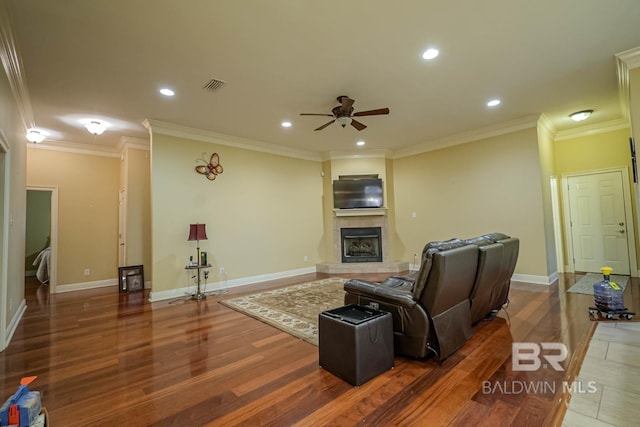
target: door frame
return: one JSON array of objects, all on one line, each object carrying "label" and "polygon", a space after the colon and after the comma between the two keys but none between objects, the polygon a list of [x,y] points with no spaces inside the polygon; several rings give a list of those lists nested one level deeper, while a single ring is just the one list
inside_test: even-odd
[{"label": "door frame", "polygon": [[622,167],[599,169],[586,171],[563,174],[562,179],[563,219],[566,245],[567,263],[567,272],[575,272],[573,245],[573,238],[571,230],[571,224],[568,191],[568,179],[582,176],[602,174],[612,172],[620,172],[622,177],[625,222],[627,225],[627,231],[626,236],[629,259],[630,275],[633,277],[638,277],[638,268],[637,264],[635,243],[636,237],[632,211],[631,188],[629,177],[629,170],[627,166]]},{"label": "door frame", "polygon": [[49,293],[54,295],[57,291],[57,259],[58,237],[58,186],[27,186],[26,191],[46,191],[51,193],[51,213],[50,236],[51,253],[49,271]]},{"label": "door frame", "polygon": [[0,351],[3,351],[7,345],[7,322],[8,302],[7,298],[8,276],[8,261],[9,233],[10,213],[9,209],[10,199],[10,174],[11,154],[8,142],[2,129],[0,129],[0,150],[4,155],[1,161],[4,163],[4,175],[0,180],[0,182],[3,186],[3,195],[0,208],[2,209],[1,224],[2,230],[0,242],[1,247],[0,254]]}]

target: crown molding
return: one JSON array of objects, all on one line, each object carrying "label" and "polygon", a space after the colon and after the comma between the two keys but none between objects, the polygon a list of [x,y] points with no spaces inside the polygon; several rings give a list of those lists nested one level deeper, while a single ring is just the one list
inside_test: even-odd
[{"label": "crown molding", "polygon": [[640,67],[640,47],[636,47],[619,53],[615,55],[616,59],[616,68],[617,74],[619,99],[622,116],[628,123],[630,120],[630,87],[629,70]]},{"label": "crown molding", "polygon": [[17,105],[25,131],[30,128],[35,126],[34,118],[28,89],[22,63],[13,29],[9,2],[2,1],[0,4],[0,60],[2,63]]},{"label": "crown molding", "polygon": [[8,141],[4,132],[1,128],[0,130],[0,153],[5,153],[9,152],[10,148]]},{"label": "crown molding", "polygon": [[212,131],[198,129],[156,120],[146,119],[142,124],[151,132],[151,141],[154,133],[183,138],[233,147],[272,154],[283,156],[315,161],[322,161],[321,155],[315,152],[297,149],[250,139],[217,133]]},{"label": "crown molding", "polygon": [[126,150],[130,149],[134,149],[150,151],[150,145],[148,140],[124,136],[120,138],[120,139],[117,145],[116,150],[118,153],[123,154]]},{"label": "crown molding", "polygon": [[536,127],[539,119],[539,115],[530,115],[524,117],[499,124],[471,131],[465,132],[434,140],[421,143],[405,149],[397,150],[393,152],[391,158],[396,159],[424,153],[471,142],[511,133]]},{"label": "crown molding", "polygon": [[635,47],[637,48],[630,49],[619,53],[614,56],[621,61],[626,65],[628,69],[632,69],[640,67],[640,47]]},{"label": "crown molding", "polygon": [[560,131],[556,133],[554,140],[558,141],[570,139],[614,131],[631,127],[630,126],[629,121],[623,118],[605,122],[597,123],[567,130]]},{"label": "crown molding", "polygon": [[545,114],[541,114],[538,120],[538,128],[539,132],[545,132],[551,137],[552,141],[557,133],[557,130],[553,123]]},{"label": "crown molding", "polygon": [[108,148],[96,145],[71,143],[62,141],[45,140],[43,143],[29,143],[28,148],[32,148],[42,150],[64,152],[78,154],[119,158],[121,153],[112,148]]},{"label": "crown molding", "polygon": [[391,152],[385,149],[381,149],[377,150],[372,150],[364,152],[353,151],[343,152],[330,151],[322,154],[322,161],[345,159],[362,159],[369,158],[367,159],[382,158],[390,158]]}]

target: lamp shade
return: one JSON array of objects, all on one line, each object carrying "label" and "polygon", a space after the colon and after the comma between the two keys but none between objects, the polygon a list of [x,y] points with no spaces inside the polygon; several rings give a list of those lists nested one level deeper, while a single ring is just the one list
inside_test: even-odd
[{"label": "lamp shade", "polygon": [[206,225],[204,224],[190,224],[189,238],[188,239],[189,241],[200,240],[207,240],[206,229]]}]

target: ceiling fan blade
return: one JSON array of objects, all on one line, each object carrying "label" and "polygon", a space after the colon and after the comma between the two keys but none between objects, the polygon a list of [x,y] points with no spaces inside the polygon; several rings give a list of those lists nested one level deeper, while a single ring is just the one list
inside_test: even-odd
[{"label": "ceiling fan blade", "polygon": [[351,125],[359,131],[360,131],[366,128],[367,126],[360,122],[354,119],[351,120]]},{"label": "ceiling fan blade", "polygon": [[301,116],[326,116],[333,117],[333,115],[332,114],[328,114],[310,113],[300,113]]},{"label": "ceiling fan blade", "polygon": [[389,114],[390,111],[389,108],[383,108],[379,109],[371,110],[357,112],[352,115],[354,116],[361,116],[380,115]]},{"label": "ceiling fan blade", "polygon": [[335,119],[315,129],[314,130],[314,131],[318,131],[323,129],[331,124],[335,122]]}]

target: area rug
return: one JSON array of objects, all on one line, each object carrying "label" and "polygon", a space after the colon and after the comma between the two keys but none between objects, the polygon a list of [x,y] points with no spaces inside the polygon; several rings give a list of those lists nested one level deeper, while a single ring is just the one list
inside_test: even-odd
[{"label": "area rug", "polygon": [[[603,280],[602,274],[588,273],[576,282],[572,287],[567,290],[567,292],[587,294],[593,295],[593,285]],[[610,275],[611,281],[615,282],[624,291],[628,282],[629,278],[628,276]]]},{"label": "area rug", "polygon": [[249,295],[232,299],[220,300],[221,304],[266,323],[314,345],[318,345],[318,333],[317,329],[318,315],[324,311],[344,306],[344,293],[343,286],[347,279],[340,278],[329,278]]}]

